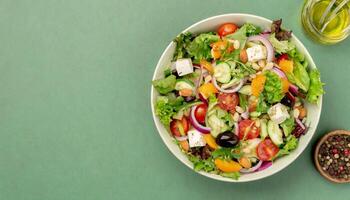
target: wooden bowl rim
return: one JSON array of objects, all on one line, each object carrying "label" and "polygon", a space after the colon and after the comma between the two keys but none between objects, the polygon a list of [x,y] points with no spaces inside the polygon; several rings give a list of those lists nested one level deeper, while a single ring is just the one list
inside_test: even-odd
[{"label": "wooden bowl rim", "polygon": [[318,142],[316,148],[314,152],[314,160],[316,167],[320,174],[328,180],[335,183],[350,183],[350,178],[346,179],[343,178],[339,179],[334,178],[329,175],[322,169],[319,163],[318,156],[318,154],[321,144],[323,144],[328,137],[335,135],[350,135],[350,131],[342,130],[335,130],[333,131],[328,133],[323,136]]}]

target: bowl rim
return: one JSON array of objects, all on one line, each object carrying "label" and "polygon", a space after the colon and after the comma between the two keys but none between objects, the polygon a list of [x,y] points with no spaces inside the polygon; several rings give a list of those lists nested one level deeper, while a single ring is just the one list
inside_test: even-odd
[{"label": "bowl rim", "polygon": [[[189,168],[193,171],[206,177],[219,181],[237,183],[249,182],[258,180],[266,178],[271,176],[279,172],[287,167],[297,159],[304,151],[309,144],[317,129],[317,128],[322,110],[322,102],[323,96],[320,97],[318,104],[319,111],[316,117],[316,124],[315,128],[313,132],[307,134],[312,134],[307,140],[305,146],[298,146],[300,149],[300,151],[296,153],[295,157],[288,161],[280,167],[269,173],[259,176],[250,178],[249,180],[244,180],[240,179],[236,180],[209,173],[202,171],[197,171],[193,170],[193,166],[190,165],[178,157],[176,152],[170,148],[166,141],[166,137],[161,134],[161,131],[157,124],[156,120],[157,116],[155,114],[155,109],[153,104],[154,100],[154,88],[151,83],[151,101],[150,101],[152,113],[153,120],[156,127],[157,131],[163,142],[167,148],[178,160]],[[268,22],[272,24],[272,20],[259,16],[251,14],[245,13],[225,13],[227,14],[222,14],[209,17],[201,20],[191,25],[180,32],[183,33],[207,21],[214,20],[218,18],[239,16],[240,17],[249,17]],[[162,66],[160,66],[161,61],[165,55],[175,42],[171,41],[164,50],[159,58],[155,69],[152,77],[152,81],[156,79],[158,68]],[[313,68],[317,68],[312,57],[309,52],[301,41],[292,33],[292,37],[296,42],[301,44],[302,51],[306,53],[303,54],[307,54],[309,58],[309,65]]]}]

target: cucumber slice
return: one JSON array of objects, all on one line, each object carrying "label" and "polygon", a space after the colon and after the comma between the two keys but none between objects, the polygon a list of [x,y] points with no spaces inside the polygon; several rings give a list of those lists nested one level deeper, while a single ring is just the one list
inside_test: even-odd
[{"label": "cucumber slice", "polygon": [[242,94],[249,95],[249,96],[252,95],[252,90],[251,85],[246,85],[242,87],[238,92]]},{"label": "cucumber slice", "polygon": [[187,79],[179,79],[181,80],[177,80],[175,86],[175,90],[179,90],[177,91],[184,89],[189,89],[194,90],[195,88],[195,86],[193,82]]},{"label": "cucumber slice", "polygon": [[229,82],[229,83],[224,84],[220,87],[223,89],[226,89],[231,87],[240,83],[240,79],[235,78],[230,81]]},{"label": "cucumber slice", "polygon": [[226,62],[230,65],[231,69],[235,69],[236,67],[236,62],[232,61],[228,61]]},{"label": "cucumber slice", "polygon": [[268,134],[272,141],[272,142],[278,146],[282,144],[283,142],[283,137],[282,139],[283,135],[281,134],[283,134],[277,123],[276,123],[271,120],[268,123]]},{"label": "cucumber slice", "polygon": [[215,66],[214,71],[214,76],[218,82],[223,83],[227,83],[229,82],[231,78],[231,74],[230,65],[228,63],[224,62],[221,63]]},{"label": "cucumber slice", "polygon": [[260,135],[262,139],[264,139],[268,136],[267,127],[267,120],[265,119],[261,119],[260,121],[261,127],[261,131]]}]

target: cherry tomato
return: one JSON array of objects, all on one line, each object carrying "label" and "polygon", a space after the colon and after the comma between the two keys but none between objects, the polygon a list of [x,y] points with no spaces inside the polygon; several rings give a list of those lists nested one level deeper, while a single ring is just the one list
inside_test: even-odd
[{"label": "cherry tomato", "polygon": [[207,109],[207,105],[203,104],[201,104],[197,106],[194,112],[195,117],[198,122],[204,125],[205,124],[205,120]]},{"label": "cherry tomato", "polygon": [[228,111],[233,114],[235,111],[236,106],[239,104],[239,98],[237,94],[235,93],[219,93],[218,98],[218,104],[221,109]]},{"label": "cherry tomato", "polygon": [[270,139],[266,139],[259,143],[259,144],[256,151],[257,151],[257,155],[260,160],[264,161],[268,161],[270,160],[278,153],[279,149]]},{"label": "cherry tomato", "polygon": [[220,37],[222,37],[235,32],[238,28],[238,26],[232,23],[226,23],[222,25],[218,28],[218,31],[217,31]]},{"label": "cherry tomato", "polygon": [[282,60],[288,60],[289,58],[288,54],[285,53],[281,55],[277,58],[277,63],[278,63]]},{"label": "cherry tomato", "polygon": [[184,117],[180,120],[174,119],[170,124],[170,129],[173,135],[177,137],[180,137],[186,135],[190,127],[190,125],[188,119],[185,117]]},{"label": "cherry tomato", "polygon": [[243,138],[248,139],[253,139],[258,137],[260,133],[260,128],[256,126],[256,124],[254,120],[251,120],[247,119],[239,122],[239,137],[241,141]]}]

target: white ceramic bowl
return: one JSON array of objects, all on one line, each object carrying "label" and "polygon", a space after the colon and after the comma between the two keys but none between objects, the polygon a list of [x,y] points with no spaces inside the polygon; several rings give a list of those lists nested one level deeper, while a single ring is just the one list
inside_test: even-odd
[{"label": "white ceramic bowl", "polygon": [[[318,105],[306,104],[308,112],[308,122],[311,123],[307,133],[301,137],[298,148],[289,155],[283,157],[276,160],[271,167],[259,172],[248,174],[242,174],[239,180],[235,180],[227,178],[221,176],[200,171],[199,173],[210,178],[222,181],[231,182],[246,182],[261,179],[273,175],[286,167],[294,161],[303,151],[309,143],[318,125],[322,104],[322,97]],[[236,14],[227,14],[211,17],[203,20],[192,25],[183,31],[184,32],[189,31],[193,33],[198,33],[210,31],[214,31],[222,24],[226,22],[232,22],[240,26],[247,22],[260,26],[262,29],[269,28],[271,24],[271,20],[261,17],[255,15],[235,13]],[[152,113],[154,121],[160,136],[170,151],[184,164],[193,170],[193,165],[181,151],[178,146],[174,143],[173,139],[168,131],[161,123],[155,113],[155,108],[154,108],[157,96],[159,95],[156,90],[152,86],[151,93],[151,101]],[[171,42],[167,47],[161,56],[156,67],[153,77],[153,80],[162,78],[164,68],[170,64],[176,46],[174,42]],[[305,55],[306,58],[309,63],[309,67],[314,68],[316,67],[314,62],[304,45],[293,35],[292,40],[295,44],[298,50]]]}]

